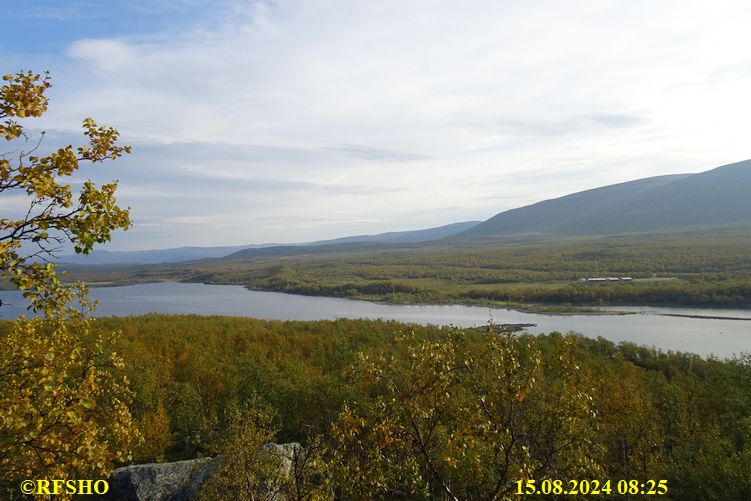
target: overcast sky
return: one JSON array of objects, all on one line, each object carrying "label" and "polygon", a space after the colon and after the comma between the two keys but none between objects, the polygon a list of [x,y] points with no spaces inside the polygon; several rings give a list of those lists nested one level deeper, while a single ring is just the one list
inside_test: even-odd
[{"label": "overcast sky", "polygon": [[[108,250],[308,241],[356,234],[415,229],[487,218],[503,210],[589,188],[656,175],[701,171],[751,157],[748,126],[751,108],[751,5],[748,1],[594,0],[541,1],[281,0],[273,1],[161,0],[27,0],[23,2],[2,1],[1,72],[50,69],[54,79],[49,112],[27,126],[48,131],[46,146],[81,143],[80,122],[86,115],[118,128],[134,152],[129,158],[96,168],[85,167],[74,181],[120,179],[119,201],[132,207],[133,229],[115,236]],[[2,211],[13,211],[15,200],[0,201]]]}]

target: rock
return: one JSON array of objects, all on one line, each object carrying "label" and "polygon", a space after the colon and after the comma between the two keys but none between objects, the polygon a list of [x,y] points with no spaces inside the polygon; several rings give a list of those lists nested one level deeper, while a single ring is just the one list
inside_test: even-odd
[{"label": "rock", "polygon": [[[126,466],[116,469],[108,480],[109,490],[101,499],[115,501],[184,501],[195,500],[202,485],[220,464],[222,456],[212,458],[203,458],[167,463],[156,463]],[[279,468],[283,475],[292,475],[294,458],[303,452],[303,447],[298,443],[277,444],[272,443],[262,446],[262,450],[272,452],[279,457]],[[282,501],[282,495],[275,498]]]},{"label": "rock", "polygon": [[274,453],[279,459],[279,470],[283,475],[288,476],[293,473],[293,466],[295,458],[300,456],[303,452],[303,448],[300,443],[292,442],[293,443],[279,444],[270,443],[262,446],[260,450]]},{"label": "rock", "polygon": [[184,501],[196,499],[201,485],[210,475],[216,467],[217,458],[201,458],[197,459],[167,463],[157,463],[134,465],[119,468],[114,471],[109,480],[109,490],[103,498],[109,500],[116,501]]}]

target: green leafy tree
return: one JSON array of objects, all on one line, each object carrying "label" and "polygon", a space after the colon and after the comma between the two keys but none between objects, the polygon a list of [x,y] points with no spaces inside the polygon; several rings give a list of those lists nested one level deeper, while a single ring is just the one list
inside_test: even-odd
[{"label": "green leafy tree", "polygon": [[305,447],[291,447],[291,452],[284,458],[290,465],[288,474],[279,479],[280,493],[289,501],[309,501],[334,500],[330,466],[326,447],[322,436],[308,437]]},{"label": "green leafy tree", "polygon": [[355,498],[386,497],[400,493],[429,499],[512,499],[518,480],[550,478],[589,478],[602,472],[598,459],[601,454],[596,435],[596,415],[590,396],[591,382],[574,361],[569,340],[562,342],[552,358],[549,377],[543,369],[541,354],[531,344],[510,333],[489,332],[482,342],[471,341],[465,333],[458,331],[438,340],[417,339],[414,335],[395,339],[405,352],[398,355],[361,355],[356,379],[375,397],[361,406],[346,406],[333,428],[335,466],[344,493]]},{"label": "green leafy tree", "polygon": [[226,410],[226,433],[218,448],[221,452],[220,463],[213,475],[202,487],[200,495],[202,499],[210,500],[231,498],[253,500],[274,499],[277,486],[271,485],[279,467],[279,458],[271,451],[262,447],[275,439],[277,429],[274,423],[276,417],[273,410],[256,399],[251,399],[242,405],[232,404]]},{"label": "green leafy tree", "polygon": [[334,499],[329,487],[330,481],[328,466],[324,457],[326,450],[321,437],[311,437],[304,448],[296,443],[285,444],[280,446],[272,443],[277,436],[278,430],[276,423],[278,416],[272,407],[264,403],[256,396],[252,396],[242,404],[232,402],[227,407],[224,420],[225,431],[218,447],[218,466],[201,488],[200,497],[207,500],[226,499],[313,501]]}]

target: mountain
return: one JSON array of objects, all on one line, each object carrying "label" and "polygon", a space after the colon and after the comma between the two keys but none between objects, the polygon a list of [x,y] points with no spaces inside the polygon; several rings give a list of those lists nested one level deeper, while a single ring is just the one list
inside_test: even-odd
[{"label": "mountain", "polygon": [[751,159],[695,174],[682,174],[653,177],[589,190],[503,212],[455,237],[463,239],[530,234],[558,236],[575,235],[606,235],[626,233],[685,230],[726,225],[751,224]]},{"label": "mountain", "polygon": [[478,221],[455,223],[439,227],[420,230],[384,233],[375,235],[364,235],[348,237],[302,244],[277,246],[255,249],[244,249],[227,256],[226,260],[237,260],[272,257],[304,255],[367,249],[372,250],[393,248],[394,244],[416,244],[441,240],[458,234],[480,223]]},{"label": "mountain", "polygon": [[751,225],[751,159],[695,174],[681,174],[653,177],[592,189],[502,212],[483,222],[470,221],[413,231],[390,232],[374,235],[362,235],[290,245],[270,244],[218,247],[187,247],[159,250],[124,252],[94,251],[90,256],[72,255],[60,257],[62,263],[91,265],[171,263],[211,258],[241,259],[387,247],[394,244],[415,244],[424,242],[532,235],[552,236],[601,235],[689,230],[730,225]]},{"label": "mountain", "polygon": [[208,258],[219,258],[243,249],[273,246],[278,244],[262,244],[258,245],[211,247],[185,247],[157,250],[127,251],[115,252],[103,250],[96,250],[88,255],[76,254],[60,256],[59,262],[69,264],[93,265],[130,264],[149,264],[170,263]]},{"label": "mountain", "polygon": [[413,243],[438,240],[452,236],[463,232],[479,224],[481,221],[471,221],[450,224],[438,227],[419,230],[394,232],[390,232],[373,235],[359,235],[315,242],[310,245],[324,245],[359,242],[398,243]]},{"label": "mountain", "polygon": [[186,247],[158,250],[112,252],[98,249],[87,255],[65,255],[60,257],[59,262],[67,264],[90,265],[135,264],[151,264],[170,263],[228,256],[240,251],[247,250],[253,255],[281,255],[307,253],[310,247],[349,246],[353,248],[360,248],[369,243],[411,243],[438,240],[458,234],[480,223],[479,221],[457,223],[431,228],[411,231],[391,232],[373,235],[362,235],[298,244],[263,244],[239,246],[211,247]]}]

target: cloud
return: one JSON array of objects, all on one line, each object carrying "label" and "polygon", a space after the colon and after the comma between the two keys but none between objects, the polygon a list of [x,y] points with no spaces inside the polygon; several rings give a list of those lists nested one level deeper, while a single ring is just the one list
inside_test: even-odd
[{"label": "cloud", "polygon": [[420,160],[428,160],[430,157],[423,155],[391,151],[383,149],[370,147],[362,145],[344,144],[330,147],[324,149],[341,153],[348,156],[376,161],[395,162],[410,162]]},{"label": "cloud", "polygon": [[[136,149],[132,158],[95,172],[96,179],[120,178],[123,198],[137,210],[171,219],[183,232],[141,233],[137,227],[127,234],[131,246],[140,238],[174,244],[309,240],[342,236],[359,220],[358,234],[444,224],[467,218],[484,219],[517,203],[524,203],[603,184],[653,175],[702,170],[748,157],[745,121],[751,112],[747,94],[751,76],[746,47],[751,46],[751,13],[743,1],[704,2],[696,1],[571,2],[419,1],[350,2],[342,0],[209,1],[175,0],[167,3],[151,1],[138,4],[161,22],[158,30],[111,37],[82,33],[62,57],[50,58],[56,84],[50,110],[39,126],[68,133],[79,129],[81,117],[90,116],[118,127]],[[225,214],[236,223],[236,233],[185,234],[181,222],[203,214]],[[313,229],[306,217],[336,219],[346,213],[348,222]],[[282,221],[279,229],[265,230],[262,216]],[[120,11],[134,11],[123,2]]]},{"label": "cloud", "polygon": [[633,114],[620,114],[597,113],[588,115],[578,115],[567,117],[533,121],[521,119],[502,119],[497,122],[498,130],[504,134],[526,136],[555,136],[567,134],[587,133],[593,131],[600,131],[604,129],[620,129],[634,126],[645,123],[645,119]]},{"label": "cloud", "polygon": [[233,214],[220,213],[218,214],[210,214],[186,216],[177,216],[166,218],[160,221],[164,224],[175,225],[186,225],[192,227],[199,227],[209,225],[214,226],[218,225],[231,226],[233,222]]},{"label": "cloud", "polygon": [[79,59],[88,64],[89,67],[95,71],[120,72],[134,64],[133,60],[135,56],[134,52],[129,45],[117,40],[96,40],[86,39],[77,41],[70,46],[67,52],[69,56],[75,59]]}]

